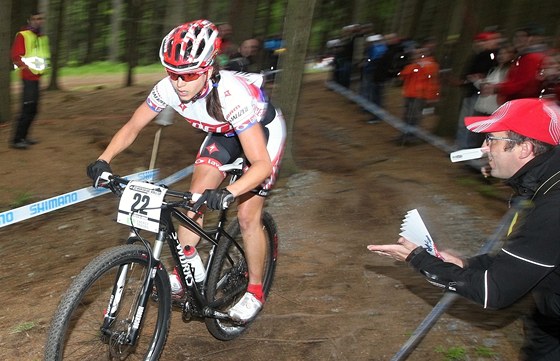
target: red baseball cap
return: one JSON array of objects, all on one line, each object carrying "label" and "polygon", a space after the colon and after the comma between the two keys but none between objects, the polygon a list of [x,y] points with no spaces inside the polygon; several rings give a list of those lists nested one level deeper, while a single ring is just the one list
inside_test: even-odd
[{"label": "red baseball cap", "polygon": [[477,34],[476,34],[474,38],[474,41],[485,41],[495,39],[498,37],[498,34],[494,32],[482,32]]},{"label": "red baseball cap", "polygon": [[512,131],[521,135],[553,145],[558,145],[560,142],[560,108],[554,101],[535,98],[519,99],[507,102],[501,106],[493,113],[487,117],[465,117],[464,121],[468,130],[477,133],[485,133],[503,131]]}]

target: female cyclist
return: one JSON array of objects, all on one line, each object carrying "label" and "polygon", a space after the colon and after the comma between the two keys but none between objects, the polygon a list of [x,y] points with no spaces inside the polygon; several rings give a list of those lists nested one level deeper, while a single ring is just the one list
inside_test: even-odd
[{"label": "female cyclist", "polygon": [[[96,184],[99,176],[104,172],[112,173],[109,162],[134,142],[140,131],[166,107],[170,106],[187,120],[192,126],[208,133],[197,154],[190,188],[190,192],[203,194],[194,207],[205,204],[209,209],[224,209],[233,199],[238,199],[238,216],[245,246],[249,272],[249,283],[247,291],[240,301],[230,309],[229,314],[233,319],[245,322],[254,318],[262,308],[264,302],[262,286],[265,241],[261,219],[265,198],[276,180],[285,142],[285,125],[282,115],[266,100],[262,91],[263,77],[259,74],[248,74],[219,70],[215,61],[221,42],[216,25],[206,20],[197,20],[176,27],[163,39],[159,55],[168,75],[156,84],[145,102],[138,107],[128,122],[116,133],[103,153],[87,167],[87,174]],[[234,160],[243,154],[248,164],[244,175],[232,184],[222,189],[216,189],[226,176],[217,168]],[[184,227],[180,227],[178,233],[181,246],[195,246],[200,239]],[[180,295],[183,291],[176,274],[170,274],[173,294]],[[197,220],[202,224],[202,216]]]}]

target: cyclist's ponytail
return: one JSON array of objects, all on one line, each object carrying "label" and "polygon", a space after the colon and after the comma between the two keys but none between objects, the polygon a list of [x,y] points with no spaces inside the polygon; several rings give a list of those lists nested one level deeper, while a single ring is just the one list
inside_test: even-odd
[{"label": "cyclist's ponytail", "polygon": [[213,74],[211,78],[212,85],[212,89],[207,97],[206,108],[209,115],[213,118],[221,122],[227,122],[223,114],[222,107],[217,88],[218,84],[220,80],[219,66],[215,63],[213,66]]}]

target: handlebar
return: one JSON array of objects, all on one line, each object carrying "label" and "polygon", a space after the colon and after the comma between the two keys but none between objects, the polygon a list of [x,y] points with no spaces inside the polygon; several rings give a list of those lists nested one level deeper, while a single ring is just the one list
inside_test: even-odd
[{"label": "handlebar", "polygon": [[[122,195],[122,191],[130,181],[130,180],[107,172],[103,172],[99,178],[100,180],[98,184],[99,187],[107,188],[109,189],[118,196]],[[180,202],[172,202],[173,206],[188,207],[188,202],[196,202],[200,198],[201,194],[197,193],[186,192],[182,192],[168,189],[166,185],[161,184],[157,186],[166,188],[166,196],[169,196],[182,199]]]},{"label": "handlebar", "polygon": [[[103,172],[96,181],[95,186],[98,187],[108,188],[115,194],[120,197],[124,189],[130,181],[128,179],[114,175],[108,172]],[[198,213],[198,209],[193,209],[192,203],[197,201],[202,195],[198,193],[185,192],[181,192],[168,189],[166,185],[161,184],[155,185],[166,188],[166,196],[169,196],[182,199],[180,202],[164,202],[169,206],[186,208]],[[238,158],[230,164],[225,164],[217,168],[221,171],[230,174],[230,184],[234,182],[238,177],[242,175],[245,162],[243,158]],[[224,203],[223,209],[228,208],[234,198]]]}]

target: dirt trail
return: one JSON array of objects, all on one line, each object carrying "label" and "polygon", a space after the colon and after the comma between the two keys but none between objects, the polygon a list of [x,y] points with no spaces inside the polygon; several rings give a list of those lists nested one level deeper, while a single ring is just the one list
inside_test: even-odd
[{"label": "dirt trail", "polygon": [[[184,324],[176,311],[163,360],[390,360],[443,294],[405,266],[367,252],[366,245],[372,242],[391,242],[396,239],[402,217],[409,209],[418,208],[441,248],[454,248],[466,254],[476,253],[505,211],[505,204],[496,198],[503,198],[504,190],[488,183],[472,170],[450,162],[447,155],[427,144],[401,147],[390,141],[399,134],[387,124],[367,125],[369,115],[347,100],[325,88],[323,75],[307,76],[295,125],[293,154],[300,172],[291,176],[283,175],[267,206],[275,218],[281,235],[279,262],[275,284],[262,315],[240,339],[225,343],[213,339],[199,322]],[[0,317],[0,360],[41,360],[47,327],[60,296],[73,277],[100,250],[122,242],[127,230],[114,222],[116,201],[111,195],[94,200],[0,229],[0,257],[9,263],[0,274],[0,295],[4,311]],[[144,99],[157,76],[145,76],[132,88],[114,87],[115,80],[82,78],[74,91],[45,93],[33,136],[42,142],[28,151],[17,151],[0,146],[0,212],[25,198],[36,201],[90,185],[84,167],[100,153],[112,135]],[[522,336],[517,314],[528,306],[524,303],[501,312],[487,311],[461,299],[444,315],[408,360],[446,360],[444,351],[454,347],[463,348],[470,359],[515,360]],[[191,163],[204,135],[178,119],[176,124],[163,130],[157,165],[164,177]],[[111,165],[117,173],[128,174],[148,166],[157,125],[148,127],[130,149],[119,156]],[[399,89],[390,89],[390,109],[400,115]],[[7,144],[10,128],[0,127],[0,144]],[[480,189],[494,188],[495,199],[481,196]],[[187,180],[174,185],[186,189]]]}]

